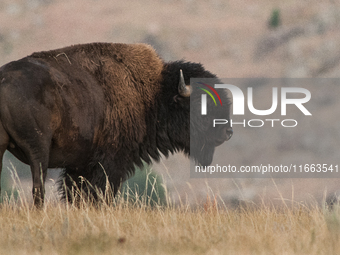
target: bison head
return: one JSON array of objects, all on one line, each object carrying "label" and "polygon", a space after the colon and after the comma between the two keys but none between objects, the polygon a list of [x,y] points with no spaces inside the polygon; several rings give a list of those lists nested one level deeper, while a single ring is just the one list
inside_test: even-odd
[{"label": "bison head", "polygon": [[[229,124],[230,114],[230,101],[225,90],[221,89],[215,89],[220,97],[222,104],[216,105],[212,98],[207,97],[207,115],[201,115],[202,94],[206,94],[205,90],[200,89],[204,85],[194,82],[188,82],[192,78],[209,78],[209,83],[212,87],[216,84],[222,84],[216,77],[216,76],[205,70],[200,64],[188,63],[182,63],[181,69],[177,70],[178,78],[177,95],[172,99],[174,100],[170,121],[177,124],[170,125],[173,130],[171,133],[176,132],[177,127],[182,127],[175,136],[177,141],[182,149],[198,163],[204,166],[210,165],[213,159],[215,148],[231,138],[233,131]],[[228,124],[222,125],[217,125],[213,127],[213,119],[224,119],[228,120]]]},{"label": "bison head", "polygon": [[[222,84],[219,80],[214,78],[207,81],[211,84],[210,88],[214,98],[216,97],[217,105],[207,93],[209,87],[204,87],[209,85],[205,83],[200,83],[192,82],[190,89],[193,93],[190,93],[190,153],[197,162],[203,166],[210,165],[213,159],[215,148],[231,138],[233,131],[230,125],[230,102],[225,91],[220,89],[216,90],[213,88],[214,84]],[[206,115],[202,115],[201,110],[203,102],[202,97],[205,93],[207,111]],[[227,124],[213,126],[214,119],[224,119],[229,120]],[[217,99],[217,95],[220,97],[221,101]]]}]

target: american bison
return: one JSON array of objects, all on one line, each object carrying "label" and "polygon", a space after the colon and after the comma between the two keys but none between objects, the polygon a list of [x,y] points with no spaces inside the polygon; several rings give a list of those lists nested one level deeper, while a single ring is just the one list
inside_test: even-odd
[{"label": "american bison", "polygon": [[[165,63],[150,46],[143,44],[92,43],[72,46],[60,49],[35,53],[22,59],[8,63],[0,68],[0,154],[2,158],[6,149],[23,162],[30,165],[33,181],[33,191],[34,204],[39,207],[44,203],[44,184],[48,168],[64,168],[60,184],[60,189],[65,199],[72,201],[74,186],[91,195],[94,200],[98,199],[95,189],[104,192],[109,188],[116,194],[122,181],[132,174],[136,166],[142,166],[143,161],[150,164],[152,160],[159,160],[162,154],[166,156],[177,151],[183,151],[186,155],[190,154],[190,126],[194,131],[192,135],[197,144],[191,156],[204,166],[211,163],[215,147],[230,138],[232,131],[228,126],[213,129],[212,124],[197,113],[190,117],[190,99],[199,110],[201,93],[193,93],[188,80],[193,77],[217,79],[215,75],[205,70],[201,64],[179,61]],[[229,103],[223,108],[224,116],[229,110]],[[226,93],[220,93],[223,100],[228,101]],[[87,180],[88,185],[84,184],[83,180]]]}]

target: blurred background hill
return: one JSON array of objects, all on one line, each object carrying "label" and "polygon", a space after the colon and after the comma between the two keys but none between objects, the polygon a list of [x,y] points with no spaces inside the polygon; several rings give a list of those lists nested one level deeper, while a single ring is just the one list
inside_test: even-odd
[{"label": "blurred background hill", "polygon": [[[36,51],[48,50],[75,44],[93,42],[116,42],[131,43],[142,42],[151,44],[166,61],[182,59],[194,62],[201,62],[209,70],[222,78],[239,78],[268,77],[273,78],[340,77],[340,4],[336,1],[293,1],[263,0],[259,1],[231,0],[147,0],[143,1],[89,0],[1,0],[0,5],[0,65],[26,56]],[[336,192],[340,188],[339,179],[189,179],[189,160],[180,155],[176,155],[153,166],[158,173],[162,174],[175,201],[184,200],[194,203],[206,200],[207,194],[218,194],[227,204],[234,205],[246,200],[257,202],[266,201],[275,204],[281,196],[290,201],[316,201],[320,204],[326,195]],[[340,157],[339,141],[340,135],[340,106],[338,89],[334,86],[334,90],[318,89],[317,98],[320,107],[314,111],[312,115],[321,115],[331,120],[332,125],[315,130],[310,133],[306,130],[296,134],[280,132],[266,139],[255,139],[247,129],[236,129],[233,137],[225,146],[229,157],[251,165],[256,163],[259,159],[269,157],[298,157],[306,163],[323,163],[321,162],[309,162],[324,152],[329,159],[336,160]],[[29,169],[15,163],[23,181],[26,172],[28,191],[31,187]],[[11,156],[7,156],[2,176],[9,176],[9,160]],[[251,150],[243,151],[243,143],[252,143]],[[57,171],[50,170],[50,179],[57,179]]]}]

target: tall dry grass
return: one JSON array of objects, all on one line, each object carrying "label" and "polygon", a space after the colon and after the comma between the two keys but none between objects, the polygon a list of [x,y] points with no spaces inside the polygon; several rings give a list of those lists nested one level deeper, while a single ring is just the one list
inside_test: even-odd
[{"label": "tall dry grass", "polygon": [[48,200],[42,210],[35,210],[25,197],[31,195],[23,193],[19,189],[17,199],[5,198],[0,207],[0,254],[137,254],[340,254],[340,210],[336,205],[333,210],[299,204],[277,208],[264,204],[259,206],[246,204],[239,207],[231,209],[224,205],[216,195],[206,199],[206,203],[193,208],[184,203],[176,206],[169,200],[166,206],[149,205],[143,197],[138,197],[131,202],[127,202],[122,195],[118,196],[111,205],[107,205],[104,200],[98,207],[84,202],[77,206],[52,199]]}]

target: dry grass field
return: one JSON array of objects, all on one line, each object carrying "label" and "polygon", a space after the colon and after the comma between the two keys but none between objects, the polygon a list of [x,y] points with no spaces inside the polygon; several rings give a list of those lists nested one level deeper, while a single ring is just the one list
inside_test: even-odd
[{"label": "dry grass field", "polygon": [[167,205],[160,206],[152,204],[142,195],[133,200],[119,195],[110,206],[104,202],[99,205],[92,205],[83,201],[76,206],[58,201],[54,196],[49,199],[42,210],[34,209],[27,198],[31,196],[19,188],[17,192],[17,198],[6,198],[0,206],[0,254],[135,254],[340,254],[340,208],[335,205],[332,209],[324,207],[294,203],[290,201],[281,201],[286,206],[276,207],[268,204],[256,205],[251,203],[242,205],[237,208],[228,208],[216,194],[206,198],[206,202],[195,207],[185,203],[176,206],[167,195]]},{"label": "dry grass field", "polygon": [[302,205],[293,209],[285,208],[277,209],[269,207],[249,208],[230,210],[226,208],[190,209],[184,205],[178,208],[172,207],[150,207],[143,205],[133,206],[121,201],[115,206],[102,206],[98,208],[86,205],[81,208],[77,208],[58,203],[48,202],[44,210],[40,211],[32,209],[26,205],[14,206],[8,203],[2,205],[0,211],[0,254],[339,254],[340,216],[338,211],[329,211],[316,208],[306,208]]}]

